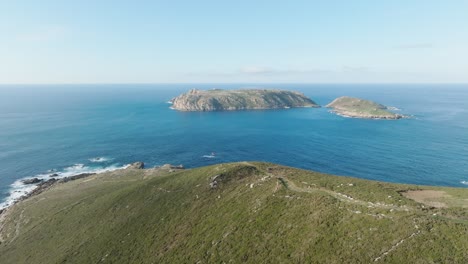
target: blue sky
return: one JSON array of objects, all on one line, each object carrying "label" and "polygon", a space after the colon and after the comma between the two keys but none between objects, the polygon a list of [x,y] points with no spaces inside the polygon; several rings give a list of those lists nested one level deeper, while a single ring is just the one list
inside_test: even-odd
[{"label": "blue sky", "polygon": [[88,0],[72,1],[0,0],[0,83],[188,83],[192,82],[219,83],[266,83],[270,82],[349,83],[468,83],[468,1],[409,0],[299,1],[259,1],[185,0],[149,1]]}]

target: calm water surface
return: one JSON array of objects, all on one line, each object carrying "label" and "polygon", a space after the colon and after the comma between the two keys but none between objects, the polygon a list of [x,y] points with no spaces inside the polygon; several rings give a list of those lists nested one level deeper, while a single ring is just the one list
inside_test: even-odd
[{"label": "calm water surface", "polygon": [[[308,85],[304,84],[234,85],[191,84],[186,85],[30,85],[0,86],[0,202],[9,202],[29,189],[17,180],[27,177],[45,177],[56,172],[62,177],[83,172],[115,169],[135,161],[143,161],[150,167],[171,163],[194,167],[223,162],[251,160],[266,161],[328,173],[392,182],[467,187],[468,181],[468,85]],[[206,89],[217,88],[231,89],[239,87],[283,88],[301,91],[321,105],[325,105],[338,96],[347,95],[370,99],[389,106],[398,107],[403,114],[411,114],[413,118],[394,121],[353,119],[332,115],[326,108],[228,112],[184,113],[171,110],[167,101],[180,93],[192,88]],[[213,158],[202,157],[213,152],[217,155]]]}]

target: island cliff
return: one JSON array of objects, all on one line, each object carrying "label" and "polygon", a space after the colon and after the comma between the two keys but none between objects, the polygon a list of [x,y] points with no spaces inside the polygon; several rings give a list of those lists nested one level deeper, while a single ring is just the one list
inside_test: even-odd
[{"label": "island cliff", "polygon": [[265,109],[275,109],[301,107],[321,107],[312,100],[301,93],[292,91],[278,90],[252,89],[228,90],[215,89],[211,90],[199,90],[193,89],[188,92],[180,95],[171,100],[172,108],[181,111],[223,111],[242,110]]},{"label": "island cliff", "polygon": [[345,96],[338,98],[334,100],[329,104],[325,107],[332,108],[334,113],[347,117],[361,118],[374,119],[399,119],[405,116],[388,111],[388,107],[385,106],[372,101],[356,98]]}]

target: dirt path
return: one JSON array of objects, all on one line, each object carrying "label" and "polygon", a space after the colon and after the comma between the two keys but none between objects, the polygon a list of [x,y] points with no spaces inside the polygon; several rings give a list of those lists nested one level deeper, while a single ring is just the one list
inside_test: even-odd
[{"label": "dirt path", "polygon": [[362,206],[379,208],[384,209],[391,209],[399,211],[408,211],[412,208],[405,206],[398,206],[389,204],[379,203],[374,203],[360,200],[352,197],[348,195],[322,188],[301,188],[296,185],[291,181],[284,177],[279,176],[275,177],[280,181],[283,181],[287,186],[287,188],[293,191],[300,192],[315,193],[319,192],[327,194],[332,196],[336,198],[341,201],[349,203],[357,204]]},{"label": "dirt path", "polygon": [[382,259],[391,252],[393,251],[399,246],[407,240],[410,239],[415,236],[420,234],[421,232],[422,231],[418,230],[417,231],[413,233],[409,236],[401,240],[395,244],[388,250],[383,253],[378,257],[374,259],[374,262],[376,262]]}]

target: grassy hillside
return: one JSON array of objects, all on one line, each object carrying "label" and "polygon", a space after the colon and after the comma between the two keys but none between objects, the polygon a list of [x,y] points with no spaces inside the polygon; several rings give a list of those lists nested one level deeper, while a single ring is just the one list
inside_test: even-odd
[{"label": "grassy hillside", "polygon": [[[17,204],[0,216],[0,263],[272,263],[368,263],[372,262],[415,263],[468,263],[468,189],[424,187],[383,183],[352,178],[327,175],[265,163],[244,162],[211,166],[177,172],[129,169],[91,176],[87,178],[56,185],[47,191]],[[402,195],[403,190],[434,189],[443,196],[418,198],[423,203],[440,202],[436,207],[419,203]]]}]

